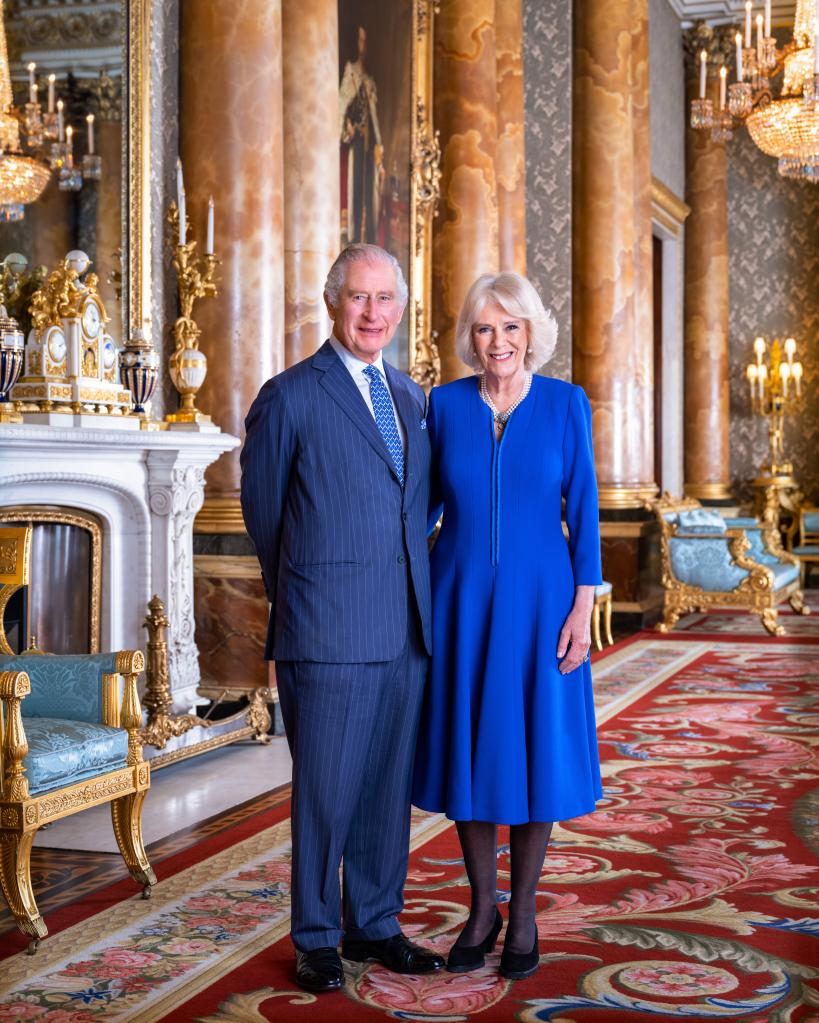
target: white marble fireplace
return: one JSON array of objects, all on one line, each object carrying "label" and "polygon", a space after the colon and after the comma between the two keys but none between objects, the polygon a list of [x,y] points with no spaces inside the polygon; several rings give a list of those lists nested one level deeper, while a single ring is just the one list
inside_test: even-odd
[{"label": "white marble fireplace", "polygon": [[185,711],[193,704],[200,675],[194,631],[192,526],[203,501],[204,470],[222,454],[238,445],[238,438],[219,432],[135,431],[0,424],[0,506],[51,506],[88,511],[101,520],[103,531],[102,601],[100,650],[144,648],[146,636],[142,625],[151,596],[156,593],[165,601],[170,624],[168,632],[170,678],[175,711]]}]

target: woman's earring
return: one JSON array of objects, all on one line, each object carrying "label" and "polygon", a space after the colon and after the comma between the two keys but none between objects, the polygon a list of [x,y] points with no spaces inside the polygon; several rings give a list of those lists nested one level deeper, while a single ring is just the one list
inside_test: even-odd
[{"label": "woman's earring", "polygon": [[527,352],[530,353],[534,350],[532,348],[531,346],[527,348]]}]

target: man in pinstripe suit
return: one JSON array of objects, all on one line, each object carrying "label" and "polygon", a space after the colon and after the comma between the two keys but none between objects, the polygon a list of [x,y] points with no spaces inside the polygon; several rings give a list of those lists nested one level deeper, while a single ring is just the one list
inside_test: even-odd
[{"label": "man in pinstripe suit", "polygon": [[[398,261],[375,245],[352,245],[343,251],[329,272],[324,294],[334,334],[314,355],[266,382],[250,409],[242,458],[242,504],[245,522],[257,551],[271,609],[265,657],[276,661],[280,704],[293,759],[293,854],[291,935],[296,948],[297,982],[313,992],[340,988],[344,975],[336,946],[350,960],[376,959],[400,973],[424,973],[443,968],[443,958],[407,941],[398,925],[408,856],[410,775],[430,641],[430,597],[426,535],[430,454],[422,389],[382,360],[381,352],[395,333],[408,297]],[[343,857],[343,907],[337,875]]]}]

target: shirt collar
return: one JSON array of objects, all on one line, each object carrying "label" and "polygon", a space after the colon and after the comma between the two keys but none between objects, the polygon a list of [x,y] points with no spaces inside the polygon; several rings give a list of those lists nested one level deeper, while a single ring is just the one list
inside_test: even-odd
[{"label": "shirt collar", "polygon": [[[342,344],[332,333],[328,339],[333,349],[342,361],[350,373],[354,376],[362,372],[371,364],[359,359]],[[380,350],[373,365],[378,369],[382,377],[385,377],[382,353]]]}]

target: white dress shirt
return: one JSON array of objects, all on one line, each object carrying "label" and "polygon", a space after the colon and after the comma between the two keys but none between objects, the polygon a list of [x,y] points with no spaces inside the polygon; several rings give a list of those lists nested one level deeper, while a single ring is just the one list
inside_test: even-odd
[{"label": "white dress shirt", "polygon": [[[371,398],[370,383],[364,371],[370,364],[359,359],[350,352],[335,336],[331,334],[329,341],[332,347],[350,373],[375,420],[375,415]],[[379,372],[386,387],[392,406],[398,432],[404,454],[406,455],[406,436],[404,427],[400,417],[397,412],[390,388],[384,369],[382,354],[379,350],[377,358],[372,364]]]}]

